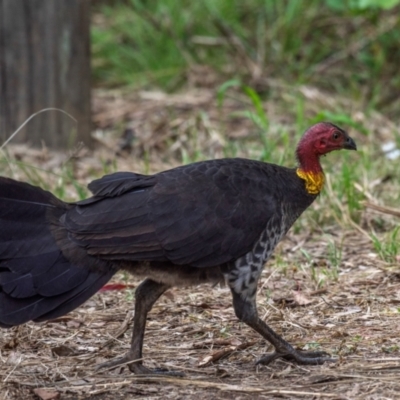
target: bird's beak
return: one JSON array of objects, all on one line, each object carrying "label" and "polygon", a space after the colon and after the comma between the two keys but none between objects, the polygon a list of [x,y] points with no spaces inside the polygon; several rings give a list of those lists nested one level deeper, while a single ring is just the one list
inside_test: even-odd
[{"label": "bird's beak", "polygon": [[352,138],[348,136],[345,140],[343,144],[343,149],[353,150],[357,150],[357,147],[355,142]]}]

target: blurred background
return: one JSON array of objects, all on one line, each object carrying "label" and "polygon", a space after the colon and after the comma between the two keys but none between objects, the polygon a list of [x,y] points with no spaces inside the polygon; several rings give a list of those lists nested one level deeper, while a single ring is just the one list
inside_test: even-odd
[{"label": "blurred background", "polygon": [[261,140],[275,141],[274,130],[295,125],[298,132],[317,121],[327,120],[353,127],[364,134],[381,132],[383,139],[398,141],[399,102],[400,78],[398,67],[400,63],[400,25],[398,0],[307,1],[301,2],[288,0],[282,1],[251,0],[247,1],[211,0],[198,2],[184,1],[129,1],[99,1],[93,4],[91,36],[92,40],[92,74],[94,88],[123,88],[139,91],[158,91],[171,94],[182,93],[200,96],[212,92],[210,99],[187,99],[186,107],[191,108],[190,100],[195,103],[200,120],[214,115],[220,106],[232,107],[230,115],[218,116],[221,123],[225,120],[229,126],[218,125],[217,131],[226,139],[236,135],[242,137],[251,133],[251,125],[239,129],[244,116],[253,121],[253,132],[259,127],[263,132]]},{"label": "blurred background", "polygon": [[255,0],[246,1],[206,0],[199,2],[165,0],[167,1],[94,1],[92,10],[93,76],[95,85],[112,87],[124,85],[139,87],[157,86],[167,91],[174,91],[186,84],[209,87],[227,79],[236,78],[254,86],[267,97],[271,95],[274,85],[295,86],[301,84],[311,85],[359,101],[367,108],[376,108],[393,116],[398,106],[396,92],[399,88],[398,68],[400,55],[398,49],[400,37],[397,0],[357,0],[343,1],[329,0],[300,2],[288,0],[281,1]]}]

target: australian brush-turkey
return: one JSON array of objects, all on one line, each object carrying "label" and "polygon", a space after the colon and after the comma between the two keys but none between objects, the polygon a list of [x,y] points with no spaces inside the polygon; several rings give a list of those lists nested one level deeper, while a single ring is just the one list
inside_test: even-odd
[{"label": "australian brush-turkey", "polygon": [[277,244],[300,215],[316,198],[323,187],[324,177],[319,158],[328,152],[341,149],[356,150],[356,144],[346,132],[331,123],[318,123],[307,130],[297,146],[298,168],[289,168],[247,159],[221,159],[195,163],[148,176],[127,172],[115,173],[89,183],[93,197],[74,203],[66,203],[40,188],[6,178],[0,178],[0,326],[6,328],[32,321],[44,321],[64,315],[79,306],[94,294],[120,269],[146,278],[136,289],[133,333],[130,351],[121,358],[109,361],[101,366],[109,367],[128,362],[132,372],[144,374],[152,372],[142,365],[142,348],[147,314],[160,296],[171,286],[226,282],[232,293],[234,310],[238,318],[259,333],[274,346],[276,352],[263,356],[258,362],[266,364],[280,357],[302,364],[318,364],[332,360],[325,352],[309,352],[296,350],[258,317],[256,306],[256,288],[262,269]]}]

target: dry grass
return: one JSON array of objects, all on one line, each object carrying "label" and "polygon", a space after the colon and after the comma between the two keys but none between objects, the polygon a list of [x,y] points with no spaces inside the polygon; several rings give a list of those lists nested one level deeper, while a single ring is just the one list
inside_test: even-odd
[{"label": "dry grass", "polygon": [[[400,287],[399,276],[388,271],[383,263],[377,262],[377,258],[368,241],[354,232],[347,232],[338,281],[327,283],[322,289],[317,287],[311,276],[307,262],[291,249],[299,244],[315,256],[313,261],[316,269],[324,269],[325,240],[317,241],[299,236],[289,235],[280,246],[278,254],[289,266],[285,274],[274,266],[273,260],[264,271],[258,297],[260,315],[276,330],[292,343],[301,348],[317,348],[326,350],[338,358],[338,363],[314,367],[298,366],[280,360],[267,367],[255,367],[254,361],[269,348],[256,333],[237,321],[233,313],[228,289],[204,287],[173,289],[160,299],[149,316],[144,352],[144,362],[151,367],[162,367],[185,372],[186,378],[133,376],[125,366],[109,371],[95,372],[95,364],[125,352],[129,345],[133,303],[131,290],[101,292],[79,309],[62,318],[44,323],[24,325],[1,333],[1,374],[3,399],[33,398],[32,389],[39,388],[60,393],[62,399],[83,398],[116,399],[141,397],[152,398],[259,398],[306,398],[319,397],[361,399],[396,398],[400,385],[397,378],[400,361],[398,350]],[[119,274],[113,281],[120,282],[126,278]],[[138,281],[130,279],[130,283],[137,285]]]},{"label": "dry grass", "polygon": [[[127,290],[102,291],[80,308],[62,318],[44,323],[25,325],[0,332],[0,399],[125,399],[142,397],[148,399],[211,399],[218,398],[255,399],[296,398],[369,399],[398,399],[400,358],[398,337],[400,330],[400,278],[397,263],[383,262],[362,227],[333,225],[323,230],[303,226],[299,233],[291,232],[281,243],[265,270],[259,283],[258,303],[260,316],[291,343],[302,349],[322,348],[336,357],[338,363],[319,366],[298,366],[279,360],[268,366],[255,367],[256,359],[270,348],[258,335],[235,318],[228,288],[202,286],[169,290],[156,304],[149,316],[144,349],[144,363],[150,367],[162,367],[184,372],[187,377],[133,376],[126,367],[95,372],[96,364],[124,353],[129,347],[131,330],[134,288],[140,282],[130,276]],[[241,98],[228,100],[221,112],[215,106],[213,92],[203,90],[190,95],[166,97],[156,93],[141,93],[126,97],[109,93],[97,96],[94,119],[101,129],[111,128],[112,136],[99,131],[96,136],[100,144],[94,155],[83,149],[67,154],[59,154],[46,150],[29,150],[24,146],[9,146],[9,158],[52,171],[51,175],[41,171],[28,178],[51,187],[63,188],[63,198],[76,198],[76,191],[65,176],[66,164],[74,178],[81,184],[102,173],[113,169],[151,172],[179,164],[179,157],[186,153],[196,159],[196,147],[203,149],[200,158],[224,156],[224,141],[252,136],[249,120],[241,119],[233,121],[226,116],[243,105]],[[117,137],[124,128],[120,118],[129,118],[131,127],[139,132],[130,153],[120,149]],[[25,180],[28,170],[13,164],[6,173]],[[272,104],[268,111],[276,114],[277,125],[287,123],[278,108]],[[335,262],[327,257],[332,246],[340,247],[340,258]],[[362,208],[360,221],[371,220],[373,211]],[[215,120],[223,121],[227,135],[215,128]],[[126,284],[126,275],[118,274],[113,281]],[[207,118],[199,118],[198,108],[206,112]],[[251,147],[244,155],[253,155]]]}]

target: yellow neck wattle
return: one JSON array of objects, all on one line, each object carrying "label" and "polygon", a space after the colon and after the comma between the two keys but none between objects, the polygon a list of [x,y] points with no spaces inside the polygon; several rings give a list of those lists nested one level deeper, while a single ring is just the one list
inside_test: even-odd
[{"label": "yellow neck wattle", "polygon": [[322,189],[324,184],[324,175],[322,171],[317,173],[313,172],[307,172],[299,168],[295,171],[299,177],[305,181],[305,185],[306,191],[310,194],[314,195],[319,194],[319,193]]}]

